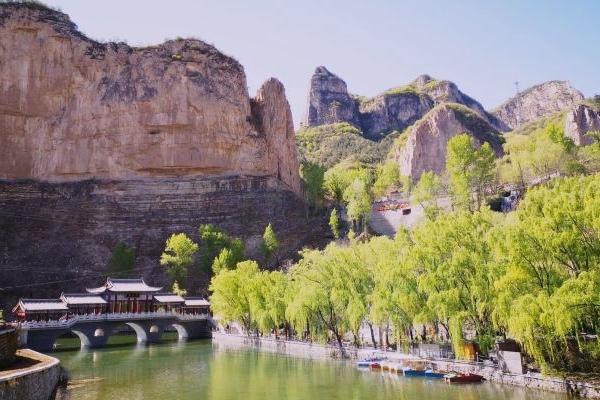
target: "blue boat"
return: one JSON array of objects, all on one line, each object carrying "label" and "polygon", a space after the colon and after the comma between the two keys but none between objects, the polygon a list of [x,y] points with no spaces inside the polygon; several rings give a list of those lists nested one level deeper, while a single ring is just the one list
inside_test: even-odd
[{"label": "blue boat", "polygon": [[429,369],[425,371],[425,377],[433,379],[443,379],[445,375],[445,373],[436,372],[432,370]]},{"label": "blue boat", "polygon": [[403,369],[403,375],[409,377],[421,377],[425,376],[425,371],[423,370],[415,370],[409,367],[407,367]]}]

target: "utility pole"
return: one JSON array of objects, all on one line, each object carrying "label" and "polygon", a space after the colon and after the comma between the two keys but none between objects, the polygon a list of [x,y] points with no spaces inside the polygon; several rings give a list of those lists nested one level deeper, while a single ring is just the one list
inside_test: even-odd
[{"label": "utility pole", "polygon": [[514,83],[516,91],[516,98],[515,96],[516,104],[516,110],[515,114],[516,118],[516,124],[515,128],[519,127],[520,125],[520,96],[519,85],[519,81],[515,81]]}]

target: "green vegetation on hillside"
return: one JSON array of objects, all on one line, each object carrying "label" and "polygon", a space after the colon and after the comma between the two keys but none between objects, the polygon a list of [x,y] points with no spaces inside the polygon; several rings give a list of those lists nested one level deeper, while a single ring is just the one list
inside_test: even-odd
[{"label": "green vegetation on hillside", "polygon": [[348,123],[338,123],[329,125],[300,129],[296,135],[296,141],[301,159],[324,167],[328,169],[343,161],[349,160],[374,165],[385,159],[394,140],[398,133],[391,133],[379,142],[372,141],[363,137],[361,131]]},{"label": "green vegetation on hillside", "polygon": [[596,144],[581,147],[575,146],[571,139],[565,137],[564,130],[563,116],[557,115],[536,124],[512,132],[506,135],[505,156],[498,161],[498,170],[501,183],[515,184],[524,187],[547,180],[553,177],[592,173],[600,171],[600,150]]}]

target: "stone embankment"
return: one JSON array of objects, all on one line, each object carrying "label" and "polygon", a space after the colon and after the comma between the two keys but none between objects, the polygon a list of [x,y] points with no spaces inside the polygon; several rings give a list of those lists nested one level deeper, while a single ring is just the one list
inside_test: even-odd
[{"label": "stone embankment", "polygon": [[[377,355],[385,357],[389,360],[413,365],[419,364],[424,367],[432,367],[436,370],[480,374],[488,381],[524,387],[539,390],[546,390],[578,396],[583,398],[600,399],[600,385],[593,384],[574,380],[543,376],[539,374],[513,374],[504,372],[494,366],[481,363],[446,360],[428,359],[397,352],[389,352],[377,351]],[[245,347],[253,348],[262,351],[303,358],[316,359],[331,358],[340,359],[340,351],[337,347],[297,341],[289,341],[270,338],[261,338],[219,333],[213,333],[213,345],[219,349],[234,350]],[[374,355],[374,349],[358,349],[348,348],[344,350],[345,357],[352,360],[370,357]]]},{"label": "stone embankment", "polygon": [[17,351],[17,360],[11,369],[0,371],[0,400],[48,400],[54,397],[54,394],[63,374],[58,359],[38,353],[28,349],[22,349]]}]

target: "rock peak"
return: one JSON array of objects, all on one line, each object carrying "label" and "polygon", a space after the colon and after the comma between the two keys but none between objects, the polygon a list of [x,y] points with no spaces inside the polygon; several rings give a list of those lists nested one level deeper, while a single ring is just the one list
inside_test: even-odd
[{"label": "rock peak", "polygon": [[549,116],[557,112],[573,107],[585,99],[583,94],[579,91],[571,86],[568,81],[554,80],[535,85],[521,92],[493,110],[492,114],[510,129],[514,129],[540,118]]},{"label": "rock peak", "polygon": [[347,122],[359,127],[358,112],[358,106],[356,102],[348,92],[346,82],[323,66],[320,66],[315,69],[315,73],[311,77],[307,108],[303,123],[305,126],[313,126],[329,124],[340,122]]},{"label": "rock peak", "polygon": [[421,74],[423,75],[419,75],[413,82],[417,87],[422,87],[426,85],[428,83],[432,81],[433,81],[433,79],[430,75],[426,74]]}]

